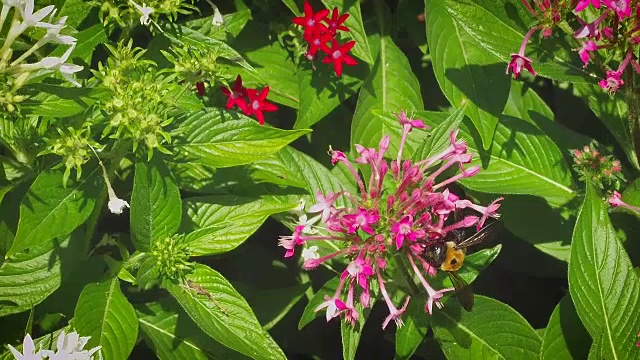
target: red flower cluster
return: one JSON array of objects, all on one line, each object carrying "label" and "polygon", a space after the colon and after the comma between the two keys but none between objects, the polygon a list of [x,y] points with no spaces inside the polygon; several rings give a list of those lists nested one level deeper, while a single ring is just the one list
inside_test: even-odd
[{"label": "red flower cluster", "polygon": [[266,101],[266,98],[269,92],[269,87],[267,86],[261,90],[245,88],[242,84],[242,80],[240,75],[238,75],[232,88],[221,87],[221,90],[228,98],[225,108],[230,109],[237,105],[240,110],[246,115],[249,116],[254,115],[261,125],[264,125],[264,117],[263,112],[272,112],[278,110],[277,106]]},{"label": "red flower cluster", "polygon": [[[355,46],[355,41],[350,41],[341,45],[336,38],[338,30],[343,31],[349,31],[349,28],[343,25],[350,14],[344,14],[340,15],[337,7],[334,8],[329,19],[329,10],[325,9],[315,12],[309,2],[305,0],[304,7],[304,16],[296,17],[292,20],[293,23],[304,27],[303,39],[308,43],[309,47],[305,57],[310,60],[314,60],[319,50],[327,54],[323,59],[323,63],[327,64],[332,63],[337,76],[341,76],[342,72],[343,63],[352,66],[357,65],[357,61],[347,53]],[[326,43],[331,43],[330,48]]]}]

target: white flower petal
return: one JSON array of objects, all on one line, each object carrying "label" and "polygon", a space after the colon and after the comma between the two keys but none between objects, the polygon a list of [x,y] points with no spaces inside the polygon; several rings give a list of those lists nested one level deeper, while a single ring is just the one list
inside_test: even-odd
[{"label": "white flower petal", "polygon": [[122,213],[125,207],[129,208],[129,204],[125,201],[116,197],[109,200],[108,205],[109,210],[113,213],[118,215]]}]

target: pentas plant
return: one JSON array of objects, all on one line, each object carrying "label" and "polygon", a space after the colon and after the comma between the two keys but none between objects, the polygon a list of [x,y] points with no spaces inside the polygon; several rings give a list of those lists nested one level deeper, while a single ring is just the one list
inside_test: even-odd
[{"label": "pentas plant", "polygon": [[347,32],[351,30],[344,23],[350,15],[346,13],[341,15],[335,6],[331,12],[331,17],[328,16],[330,11],[325,9],[315,12],[309,2],[305,0],[304,5],[304,16],[294,18],[292,22],[297,25],[304,27],[303,39],[308,43],[308,49],[305,54],[305,58],[311,61],[315,60],[319,49],[326,54],[322,61],[326,64],[333,63],[334,71],[339,78],[342,74],[344,64],[351,66],[357,65],[357,61],[347,53],[355,46],[355,40],[349,41],[342,44],[337,39],[338,31]]},{"label": "pentas plant", "polygon": [[[325,194],[318,192],[316,196],[317,202],[307,210],[311,213],[320,213],[315,222],[309,221],[296,227],[293,235],[280,237],[279,245],[285,248],[285,257],[293,256],[297,247],[303,248],[303,268],[311,270],[337,257],[345,257],[349,264],[341,274],[337,288],[315,311],[325,309],[327,321],[340,315],[353,326],[360,316],[357,304],[364,308],[372,306],[372,282],[379,289],[389,313],[382,325],[383,330],[393,320],[398,327],[403,325],[402,316],[410,300],[408,295],[398,307],[392,300],[396,296],[388,285],[390,263],[399,260],[408,263],[427,293],[425,311],[432,313],[434,305],[442,308],[441,297],[454,288],[435,289],[426,279],[439,271],[424,260],[424,253],[431,246],[455,230],[471,228],[481,229],[489,217],[497,218],[501,198],[484,207],[456,195],[447,187],[460,179],[472,177],[480,171],[479,166],[468,166],[472,159],[465,141],[457,139],[458,129],[450,133],[448,148],[439,153],[420,161],[402,160],[403,150],[409,133],[415,128],[424,129],[426,125],[419,119],[410,119],[404,111],[396,116],[404,129],[398,152],[391,161],[385,159],[390,142],[389,135],[381,138],[378,149],[355,145],[359,157],[352,163],[343,152],[330,149],[332,164],[340,163],[347,168],[357,183],[359,194],[352,194],[347,191]],[[339,250],[326,254],[318,254],[314,242],[331,242]],[[371,174],[366,183],[356,168],[357,164],[367,167]],[[454,176],[445,175],[446,171],[457,166],[460,172]],[[347,201],[347,206],[338,206],[336,201],[341,198]]]},{"label": "pentas plant", "polygon": [[[637,45],[640,41],[640,5],[630,0],[587,0],[555,1],[547,0],[535,1],[521,0],[529,12],[537,18],[538,23],[529,30],[525,36],[518,53],[511,55],[512,59],[507,68],[507,73],[512,72],[515,79],[526,69],[535,77],[536,73],[533,68],[531,59],[525,56],[526,47],[531,37],[536,31],[540,30],[544,38],[549,37],[552,33],[554,27],[558,26],[564,20],[570,20],[575,17],[576,27],[571,35],[580,45],[575,49],[585,68],[595,59],[595,53],[600,53],[602,58],[597,61],[606,73],[605,78],[599,81],[599,86],[608,93],[615,93],[624,85],[623,74],[630,67],[640,73],[640,67],[635,52]],[[587,19],[588,8],[590,14],[594,14]]]},{"label": "pentas plant", "polygon": [[242,84],[242,79],[240,75],[238,75],[233,85],[230,89],[224,86],[220,88],[224,95],[228,97],[226,108],[231,109],[237,106],[246,116],[255,116],[260,125],[264,125],[264,116],[263,112],[273,112],[279,109],[277,106],[271,103],[266,101],[269,91],[269,86],[267,86],[261,90],[245,88]]}]

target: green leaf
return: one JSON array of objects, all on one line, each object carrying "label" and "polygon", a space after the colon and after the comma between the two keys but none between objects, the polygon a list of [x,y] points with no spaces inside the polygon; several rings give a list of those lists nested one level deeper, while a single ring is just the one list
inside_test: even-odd
[{"label": "green leaf", "polygon": [[21,107],[27,115],[54,117],[58,118],[71,116],[83,113],[89,107],[104,97],[105,93],[102,89],[80,88],[72,88],[49,84],[40,83],[30,85],[26,88],[38,94],[28,99],[21,103]]},{"label": "green leaf", "polygon": [[538,359],[541,344],[541,340],[535,331],[523,317],[509,306],[494,299],[477,295],[473,312],[465,312],[455,299],[448,298],[443,309],[435,310],[432,316],[432,324],[435,336],[448,359],[473,359],[477,358],[504,359]]},{"label": "green leaf", "polygon": [[236,39],[234,45],[254,67],[254,72],[243,69],[238,69],[246,86],[255,87],[269,85],[270,89],[268,99],[293,108],[298,108],[299,99],[298,97],[300,92],[298,88],[297,68],[288,51],[283,48],[275,38],[269,36],[270,32],[265,23],[249,22]]},{"label": "green leaf", "polygon": [[72,259],[80,257],[85,250],[83,240],[84,236],[83,232],[77,232],[64,239],[59,239],[44,242],[32,247],[27,251],[21,252],[12,257],[5,260],[0,266],[0,316],[18,313],[28,310],[40,303],[60,287],[62,279],[61,270],[61,259]]},{"label": "green leaf", "polygon": [[583,359],[587,358],[591,339],[588,333],[580,321],[570,297],[567,294],[559,303],[554,310],[552,314],[544,334],[540,359],[543,360]]},{"label": "green leaf", "polygon": [[91,4],[83,0],[65,0],[60,10],[59,17],[67,16],[66,25],[75,28],[77,28],[88,15],[91,9]]},{"label": "green leaf", "polygon": [[18,252],[43,243],[55,238],[67,235],[87,220],[93,210],[95,202],[102,185],[100,181],[98,167],[86,168],[83,175],[79,181],[69,180],[66,189],[63,185],[63,170],[48,170],[41,173],[34,181],[21,203],[20,210],[20,218],[15,238],[11,247],[8,251],[6,257],[10,257]]},{"label": "green leaf", "polygon": [[224,41],[217,40],[213,38],[209,37],[187,27],[172,23],[170,27],[166,27],[163,33],[169,40],[182,46],[189,45],[199,49],[204,49],[215,52],[218,57],[227,59],[249,71],[254,71],[253,67],[240,55],[240,53],[231,47]]},{"label": "green leaf", "polygon": [[427,334],[429,328],[430,318],[429,314],[425,311],[423,303],[419,301],[410,301],[403,319],[405,325],[396,329],[395,344],[395,358],[399,360],[409,359],[415,352]]},{"label": "green leaf", "polygon": [[[468,40],[492,55],[503,64],[502,76],[505,77],[504,72],[511,58],[511,53],[517,53],[526,32],[532,27],[536,25],[537,20],[532,17],[521,3],[510,0],[444,0],[447,11],[457,24],[458,28],[463,31]],[[586,83],[595,81],[594,76],[583,69],[570,45],[555,38],[549,39],[542,39],[542,44],[538,46],[535,35],[530,41],[527,47],[527,55],[533,59],[533,66],[538,75],[560,81],[579,82]],[[430,48],[433,38],[428,36]],[[429,16],[426,21],[429,27]],[[427,0],[428,5],[432,0]]]},{"label": "green leaf", "polygon": [[189,243],[189,248],[191,255],[196,256],[219,254],[232,250],[241,244],[260,227],[269,216],[275,213],[291,210],[297,206],[299,201],[293,197],[282,199],[281,197],[267,196],[260,198],[253,198],[228,195],[213,195],[186,199],[184,203],[185,214],[181,230],[187,232],[195,230],[186,236],[185,242]]},{"label": "green leaf", "polygon": [[334,277],[323,285],[308,302],[300,319],[298,325],[298,329],[300,330],[303,328],[318,316],[324,315],[323,311],[317,312],[315,310],[319,305],[325,301],[324,297],[330,294],[334,294],[336,290],[339,283],[339,277]]},{"label": "green leaf", "polygon": [[468,102],[466,113],[471,119],[479,133],[482,140],[482,147],[487,150],[491,144],[496,126],[509,96],[510,78],[504,74],[505,65],[500,60],[490,53],[468,33],[465,15],[474,9],[466,9],[463,13],[458,13],[459,1],[441,0],[425,0],[425,19],[428,43],[432,60],[433,69],[441,89],[451,104],[455,107],[459,107]]},{"label": "green leaf", "polygon": [[[85,64],[90,64],[93,56],[93,53],[99,45],[107,41],[108,40],[104,25],[99,23],[81,31],[77,34],[75,36],[77,40],[77,45],[72,54],[71,58],[75,59],[80,58]],[[65,52],[61,50],[59,54],[54,54],[55,57],[61,55]]]},{"label": "green leaf", "polygon": [[86,285],[79,298],[74,314],[73,326],[83,336],[91,336],[86,348],[92,348],[96,346],[101,346],[102,357],[106,360],[124,359],[128,358],[136,342],[138,333],[138,322],[135,310],[121,291],[117,276],[98,283],[91,283]]},{"label": "green leaf", "polygon": [[[526,121],[504,115],[497,127],[490,153],[481,150],[481,141],[475,132],[469,131],[473,127],[466,119],[461,123],[458,138],[468,142],[468,153],[482,155],[476,156],[470,165],[482,166],[482,170],[475,176],[460,181],[464,186],[477,191],[498,194],[529,194],[542,197],[554,205],[563,205],[574,197],[573,183],[568,165],[563,155],[551,139],[540,130]],[[446,114],[424,111],[415,113],[414,117],[424,120],[426,124],[435,127],[442,122]],[[416,141],[424,141],[426,132],[414,131],[409,135],[408,147],[415,146]],[[388,127],[392,141],[399,141],[401,133],[401,126]],[[381,113],[385,123],[393,123],[393,115]]]},{"label": "green leaf", "polygon": [[168,145],[167,149],[174,149],[178,151],[178,156],[184,157],[186,161],[200,162],[213,167],[227,167],[248,164],[276,153],[285,146],[299,137],[309,132],[311,130],[286,130],[258,125],[256,121],[231,111],[216,109],[209,109],[201,112],[188,113],[179,116],[177,120],[181,125],[183,139],[176,139],[173,145]]},{"label": "green leaf", "polygon": [[585,199],[577,219],[572,239],[571,258],[569,264],[569,289],[579,317],[593,339],[602,336],[602,356],[608,359],[640,359],[640,353],[634,345],[637,341],[637,333],[640,328],[640,280],[636,274],[628,256],[616,235],[607,213],[607,207],[599,197],[591,184],[588,183]]},{"label": "green leaf", "polygon": [[251,11],[248,9],[247,9],[223,15],[224,22],[223,26],[217,26],[212,24],[213,15],[188,21],[184,24],[189,28],[211,38],[222,41],[226,41],[228,33],[229,34],[234,37],[238,35],[251,18]]},{"label": "green leaf", "polygon": [[284,353],[270,336],[261,326],[248,304],[244,299],[223,276],[214,270],[203,265],[196,264],[194,270],[185,277],[205,290],[216,300],[212,301],[207,296],[199,294],[187,287],[173,282],[167,282],[163,285],[180,304],[189,316],[206,334],[230,348],[256,359],[286,359]]},{"label": "green leaf", "polygon": [[283,3],[291,10],[293,14],[297,16],[301,13],[295,1],[293,0],[283,0]]},{"label": "green leaf", "polygon": [[445,150],[450,144],[450,136],[451,132],[459,127],[459,125],[464,118],[466,104],[457,109],[445,120],[441,122],[430,131],[429,135],[413,153],[412,158],[414,162],[431,157]]},{"label": "green leaf", "polygon": [[367,320],[370,309],[363,310],[358,304],[357,309],[360,314],[360,317],[354,326],[353,326],[342,319],[340,319],[341,335],[343,351],[343,360],[354,360],[356,357],[358,346],[359,345],[363,329]]},{"label": "green leaf", "polygon": [[172,235],[178,230],[181,220],[181,202],[179,190],[173,177],[161,157],[156,155],[149,161],[140,158],[136,159],[133,189],[131,200],[131,211],[130,211],[132,239],[137,249],[143,251],[150,249],[152,243]]},{"label": "green leaf", "polygon": [[329,10],[332,11],[334,7],[337,7],[341,15],[347,13],[350,15],[343,24],[351,30],[343,34],[348,38],[351,38],[357,42],[352,50],[352,53],[359,58],[370,64],[374,62],[372,57],[364,27],[362,17],[359,1],[329,0],[321,0]]},{"label": "green leaf", "polygon": [[[383,37],[380,41],[380,51],[372,70],[362,86],[358,99],[351,129],[351,145],[359,144],[365,147],[377,147],[379,140],[389,131],[384,122],[376,121],[373,112],[381,112],[390,113],[394,112],[420,110],[424,108],[418,80],[411,70],[411,66],[404,54],[393,42],[389,37]],[[390,147],[391,154],[397,148],[397,142]]]},{"label": "green leaf", "polygon": [[635,148],[635,142],[629,124],[634,121],[631,115],[629,114],[628,101],[623,93],[618,93],[613,96],[611,96],[605,92],[595,84],[574,84],[575,91],[588,105],[593,112],[613,135],[624,151],[628,159],[636,169],[640,169],[638,157]]},{"label": "green leaf", "polygon": [[[275,174],[293,179],[298,182],[306,184],[305,187],[314,197],[317,191],[321,191],[325,195],[331,192],[337,193],[345,188],[331,171],[309,156],[291,147],[287,147],[272,157],[253,163],[251,167],[264,173]],[[346,206],[344,199],[339,198],[337,202],[337,206]]]},{"label": "green leaf", "polygon": [[170,299],[166,299],[161,302],[150,303],[136,307],[140,328],[147,343],[153,349],[160,360],[185,359],[201,360],[220,359],[246,359],[248,358],[214,341],[203,332],[196,325],[179,306],[179,305]]},{"label": "green leaf", "polygon": [[522,81],[512,81],[509,97],[506,105],[503,114],[524,120],[534,125],[544,132],[560,149],[563,153],[567,154],[572,149],[578,148],[583,146],[591,141],[588,137],[567,128],[560,123],[554,121],[554,114],[541,97],[536,93],[534,89],[528,86]]},{"label": "green leaf", "polygon": [[299,69],[297,75],[298,77],[299,101],[297,116],[294,128],[308,128],[322,119],[338,106],[354,95],[362,83],[360,79],[365,71],[364,66],[359,66],[355,68],[351,68],[343,73],[341,77],[336,77],[333,73],[333,68],[327,67],[319,67],[315,70],[311,70],[309,63],[303,63],[304,69]]}]

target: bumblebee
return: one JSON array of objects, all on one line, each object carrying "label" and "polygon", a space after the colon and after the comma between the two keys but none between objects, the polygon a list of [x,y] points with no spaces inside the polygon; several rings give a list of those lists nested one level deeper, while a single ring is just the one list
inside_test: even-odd
[{"label": "bumblebee", "polygon": [[498,231],[498,220],[488,224],[472,235],[467,237],[465,231],[459,230],[452,230],[446,237],[426,246],[422,255],[428,264],[434,267],[447,272],[456,290],[456,295],[459,301],[465,310],[470,311],[474,303],[473,292],[469,284],[456,273],[463,264],[467,248],[480,243],[493,236]]}]

